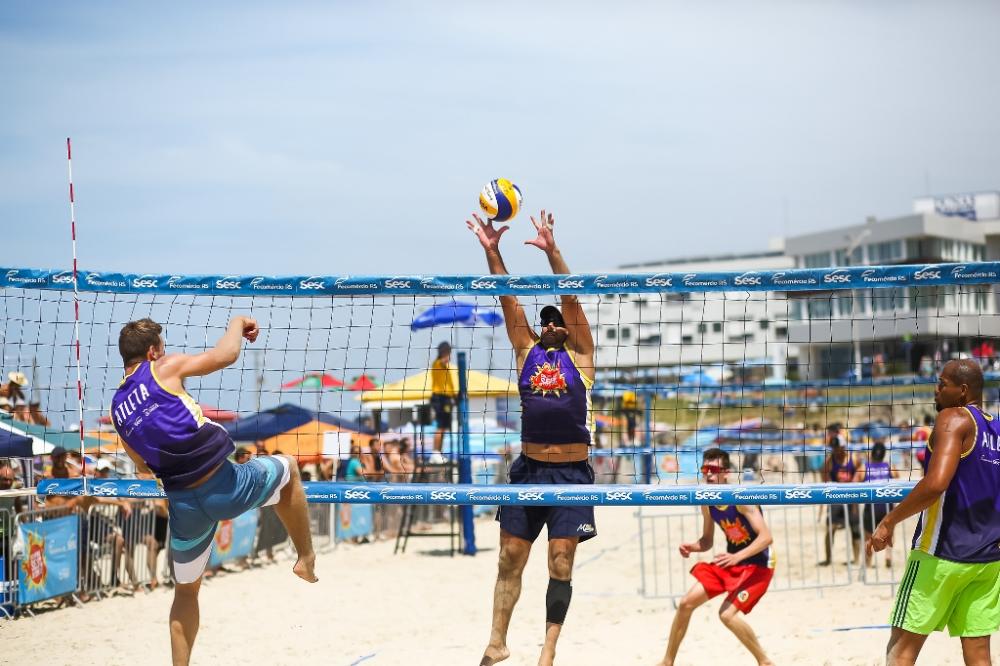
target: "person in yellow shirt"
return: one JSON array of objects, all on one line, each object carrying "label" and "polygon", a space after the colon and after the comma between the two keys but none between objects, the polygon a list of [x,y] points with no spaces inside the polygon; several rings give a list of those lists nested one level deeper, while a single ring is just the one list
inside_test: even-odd
[{"label": "person in yellow shirt", "polygon": [[435,463],[444,463],[444,458],[442,451],[444,434],[452,428],[452,414],[457,393],[452,376],[450,362],[452,348],[446,340],[438,344],[438,355],[431,367],[431,405],[435,414],[436,428],[433,444],[433,451],[430,462]]}]

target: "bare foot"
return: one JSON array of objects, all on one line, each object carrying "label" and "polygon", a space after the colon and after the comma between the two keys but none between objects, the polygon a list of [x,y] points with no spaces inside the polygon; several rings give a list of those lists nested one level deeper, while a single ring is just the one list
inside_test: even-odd
[{"label": "bare foot", "polygon": [[479,666],[491,666],[504,660],[510,656],[510,651],[505,645],[497,647],[488,646],[485,651]]},{"label": "bare foot", "polygon": [[555,657],[555,653],[554,649],[550,649],[547,647],[543,647],[538,662],[538,666],[553,666]]},{"label": "bare foot", "polygon": [[319,582],[314,572],[315,554],[311,553],[312,554],[300,556],[293,567],[293,573],[310,583]]}]

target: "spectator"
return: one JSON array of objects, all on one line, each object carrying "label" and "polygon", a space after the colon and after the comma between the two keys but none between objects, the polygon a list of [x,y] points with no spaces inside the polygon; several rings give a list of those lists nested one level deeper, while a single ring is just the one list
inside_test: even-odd
[{"label": "spectator", "polygon": [[[884,443],[880,440],[876,440],[871,449],[870,460],[858,469],[854,477],[855,482],[887,482],[898,477],[898,473],[885,460],[887,451]],[[875,528],[895,505],[882,503],[862,506],[863,516],[863,526],[866,538],[871,536]],[[886,567],[892,567],[892,549],[885,549],[885,556]],[[875,558],[869,559],[866,552],[866,565],[871,565]]]},{"label": "spectator", "polygon": [[446,340],[438,344],[438,356],[433,362],[430,370],[431,380],[431,405],[434,411],[436,426],[433,443],[433,452],[429,461],[434,464],[441,464],[446,461],[442,453],[444,434],[452,429],[452,414],[457,393],[452,376],[450,362],[452,348]]},{"label": "spectator", "polygon": [[380,438],[376,437],[370,440],[369,445],[369,452],[366,456],[362,456],[362,460],[365,466],[365,476],[367,480],[378,482],[384,480],[385,476],[385,461],[383,457],[383,446]]},{"label": "spectator", "polygon": [[[0,573],[0,580],[9,581],[16,577],[14,564],[11,549],[11,545],[14,535],[14,515],[24,509],[23,497],[0,497],[0,558],[4,563],[4,569]],[[15,486],[16,478],[13,468],[3,463],[0,467],[0,491],[12,490]]]},{"label": "spectator", "polygon": [[0,385],[0,409],[14,415],[17,420],[27,421],[27,403],[23,389],[28,384],[26,376],[21,372],[13,371],[8,373],[8,382]]},{"label": "spectator", "polygon": [[350,451],[350,457],[343,466],[344,470],[344,480],[353,483],[361,482],[365,481],[365,472],[364,467],[361,461],[361,449],[360,445],[352,443]]},{"label": "spectator", "polygon": [[45,476],[48,478],[76,478],[81,476],[80,471],[68,465],[67,460],[67,450],[61,446],[55,446],[50,453],[50,468]]},{"label": "spectator", "polygon": [[[853,483],[858,465],[847,448],[847,439],[843,434],[840,424],[831,424],[827,430],[827,443],[831,450],[824,464],[824,480],[836,483]],[[825,567],[831,564],[834,532],[842,528],[847,528],[851,542],[853,559],[857,560],[860,552],[861,534],[858,509],[857,505],[832,505],[828,506],[825,545],[826,559],[818,564]]]},{"label": "spectator", "polygon": [[633,391],[629,390],[622,393],[620,411],[625,419],[626,425],[622,438],[624,446],[634,446],[636,442],[636,428],[639,412],[637,394]]}]

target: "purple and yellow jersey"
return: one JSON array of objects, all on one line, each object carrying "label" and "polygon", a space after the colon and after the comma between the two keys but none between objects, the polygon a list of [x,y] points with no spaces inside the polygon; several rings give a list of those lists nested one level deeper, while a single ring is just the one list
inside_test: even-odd
[{"label": "purple and yellow jersey", "polygon": [[[722,530],[726,539],[728,553],[736,553],[749,545],[758,535],[746,517],[733,504],[723,506],[709,506],[708,509],[713,520]],[[770,547],[745,560],[740,564],[754,564],[771,568],[775,567]]]},{"label": "purple and yellow jersey", "polygon": [[522,409],[522,443],[551,444],[591,443],[592,415],[590,392],[593,382],[579,371],[575,364],[572,353],[562,348],[545,349],[537,343],[529,352],[523,366],[518,383]]},{"label": "purple and yellow jersey", "polygon": [[157,377],[153,363],[143,362],[123,379],[112,400],[111,416],[115,429],[124,442],[141,457],[162,482],[165,490],[173,490],[186,487],[207,474],[234,451],[234,446],[225,429],[204,416],[200,407],[187,392],[174,392],[164,387]]},{"label": "purple and yellow jersey", "polygon": [[853,481],[856,471],[856,467],[852,456],[848,453],[847,458],[845,463],[838,462],[835,456],[831,458],[831,463],[829,481],[844,483]]},{"label": "purple and yellow jersey", "polygon": [[891,475],[889,462],[865,462],[865,481],[882,482],[891,480]]},{"label": "purple and yellow jersey", "polygon": [[[921,513],[913,540],[913,548],[946,560],[968,563],[980,563],[1000,561],[1000,424],[992,415],[986,414],[973,405],[964,407],[975,423],[976,431],[973,447],[962,454],[954,475],[947,489],[933,504]],[[933,436],[928,442],[924,464],[926,471],[933,453]]]}]

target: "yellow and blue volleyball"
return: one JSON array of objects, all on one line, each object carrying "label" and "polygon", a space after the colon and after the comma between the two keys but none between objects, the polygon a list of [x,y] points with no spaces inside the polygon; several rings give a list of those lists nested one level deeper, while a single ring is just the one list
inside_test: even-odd
[{"label": "yellow and blue volleyball", "polygon": [[508,180],[502,178],[493,180],[482,189],[479,199],[480,207],[490,221],[505,222],[516,216],[520,209],[522,201],[521,193],[518,187]]}]

